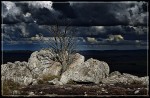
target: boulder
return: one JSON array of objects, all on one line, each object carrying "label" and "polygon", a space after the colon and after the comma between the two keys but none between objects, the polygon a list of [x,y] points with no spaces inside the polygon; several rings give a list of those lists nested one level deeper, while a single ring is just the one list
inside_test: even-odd
[{"label": "boulder", "polygon": [[[14,63],[8,62],[7,64],[3,64],[1,65],[2,67],[1,71],[2,77],[3,80],[8,79],[6,80],[11,79],[15,81],[13,82],[17,82],[21,84],[22,85],[27,85],[31,84],[33,85],[37,85],[37,81],[41,79],[46,76],[59,76],[61,72],[61,69],[62,67],[60,63],[53,60],[57,57],[56,56],[51,49],[43,49],[45,50],[36,51],[32,53],[28,61],[28,64],[27,62],[23,62],[17,61]],[[69,64],[70,68],[79,64],[82,64],[84,61],[84,56],[81,55],[77,53],[74,55],[72,55],[73,59],[73,61],[70,65]],[[53,84],[58,84],[58,82],[56,83]],[[55,80],[54,82],[56,82]]]},{"label": "boulder", "polygon": [[94,59],[90,58],[92,59],[89,59],[85,62],[84,63],[80,63],[76,64],[74,62],[75,65],[67,69],[62,75],[60,81],[64,84],[68,83],[71,80],[78,82],[92,82],[98,84],[102,79],[107,77],[109,74],[109,68],[108,64],[102,61],[101,61]]},{"label": "boulder", "polygon": [[60,75],[61,69],[62,67],[60,63],[59,62],[55,62],[54,59],[56,56],[51,49],[43,49],[45,50],[40,50],[39,52],[37,51],[33,52],[30,57],[28,61],[28,66],[32,73],[34,77],[41,77],[45,75],[50,75],[48,74],[53,75],[57,76]]},{"label": "boulder", "polygon": [[140,77],[139,80],[142,81],[142,84],[145,85],[149,86],[149,76],[144,76],[146,77]]},{"label": "boulder", "polygon": [[103,79],[102,82],[102,83],[107,84],[114,84],[118,83],[129,84],[136,83],[140,83],[144,85],[149,85],[149,77],[148,76],[144,77],[140,77],[126,73],[121,74],[120,72],[116,71],[114,72],[112,72],[109,76],[109,77]]},{"label": "boulder", "polygon": [[121,73],[119,71],[115,71],[111,73],[110,72],[109,77],[113,77],[117,76],[117,77],[121,76]]},{"label": "boulder", "polygon": [[111,84],[122,83],[127,84],[127,80],[128,82],[127,78],[125,78],[121,76],[122,77],[115,75],[114,76],[108,77],[103,79],[102,82],[102,83],[107,84]]},{"label": "boulder", "polygon": [[2,70],[1,74],[2,78],[1,77],[2,81],[7,80],[13,80],[15,82],[19,83],[21,85],[29,85],[32,81],[33,80],[32,75],[30,71],[27,67],[28,63],[24,61],[23,62],[17,61],[14,63],[9,62],[6,64],[2,64],[1,67],[1,72]]},{"label": "boulder", "polygon": [[72,60],[73,59],[71,64],[67,66],[69,66],[70,68],[74,68],[73,67],[81,64],[84,63],[85,59],[86,58],[78,53],[76,53],[76,54],[72,56]]}]

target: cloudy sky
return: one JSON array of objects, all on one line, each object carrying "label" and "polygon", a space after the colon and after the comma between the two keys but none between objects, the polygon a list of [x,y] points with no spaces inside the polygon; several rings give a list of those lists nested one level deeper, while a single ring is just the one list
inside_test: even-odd
[{"label": "cloudy sky", "polygon": [[[144,49],[148,48],[148,15],[149,15],[147,6],[149,6],[147,2],[107,2],[62,2],[40,1],[23,1],[19,2],[9,1],[2,1],[2,14],[1,12],[2,20],[2,25],[1,23],[2,31],[2,39],[3,49],[16,50],[37,50],[43,47],[47,47],[46,42],[53,39],[53,35],[49,32],[48,28],[55,23],[55,20],[57,20],[59,25],[63,26],[64,25],[62,21],[66,20],[70,21],[71,25],[75,32],[78,44],[77,49],[84,50],[123,50]],[[39,41],[41,35],[43,35],[44,41]]]}]

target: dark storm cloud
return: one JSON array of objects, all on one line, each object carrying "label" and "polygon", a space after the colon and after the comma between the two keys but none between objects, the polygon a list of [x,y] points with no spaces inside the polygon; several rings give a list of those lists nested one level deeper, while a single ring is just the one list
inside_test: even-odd
[{"label": "dark storm cloud", "polygon": [[37,22],[37,24],[49,24],[53,22],[54,18],[52,12],[51,14],[51,10],[50,12],[47,8],[40,8],[37,10],[31,11],[32,15]]},{"label": "dark storm cloud", "polygon": [[76,22],[79,22],[84,25],[84,24],[95,25],[136,25],[146,25],[147,21],[146,20],[147,14],[144,10],[142,6],[144,4],[141,2],[137,2],[139,3],[71,3],[72,8],[74,9],[77,14],[78,18],[78,21]]},{"label": "dark storm cloud", "polygon": [[30,24],[22,23],[17,23],[19,24],[15,24],[11,25],[13,24],[9,25],[7,24],[3,25],[3,37],[4,39],[8,37],[12,39],[13,40],[18,41],[16,40],[20,40],[20,38],[29,38],[36,35],[36,34],[40,34],[44,36],[51,36],[48,30],[45,26],[40,26],[34,23],[28,23]]},{"label": "dark storm cloud", "polygon": [[33,40],[40,37],[40,35],[44,35],[44,39],[52,38],[53,37],[47,28],[51,25],[57,20],[60,25],[62,25],[62,20],[68,19],[72,24],[75,32],[78,38],[79,45],[147,45],[147,38],[148,34],[146,24],[147,26],[147,3],[143,2],[127,3],[77,3],[73,2],[61,3],[53,3],[49,1],[42,1],[40,2],[36,1],[34,2],[30,1],[26,1],[18,3],[19,2],[4,1],[6,2],[2,2],[3,11],[2,15],[3,21],[3,40],[5,44],[36,44],[40,42]]},{"label": "dark storm cloud", "polygon": [[[48,25],[54,24],[55,20],[56,20],[60,21],[64,19],[68,19],[71,21],[72,25],[82,26],[101,25],[105,26],[104,25],[108,26],[113,25],[132,25],[136,26],[141,25],[147,25],[147,3],[143,2],[138,2],[118,3],[78,3],[76,2],[58,3],[47,1],[40,1],[42,2],[34,1],[36,2],[29,1],[25,1],[22,3],[6,1],[2,3],[3,11],[3,15],[2,15],[4,19],[3,22],[4,24],[11,23],[25,22],[30,23],[37,20],[37,24]],[[26,13],[30,13],[30,16],[26,17]],[[62,24],[61,22],[58,23]]]},{"label": "dark storm cloud", "polygon": [[66,3],[68,2],[64,3],[53,3],[52,8],[53,6],[54,10],[56,10],[62,13],[63,14],[59,16],[60,20],[62,18],[77,18],[76,14],[73,9],[70,5],[70,3]]},{"label": "dark storm cloud", "polygon": [[19,16],[21,12],[20,8],[16,7],[16,5],[12,2],[3,2],[2,5],[2,9],[3,9],[2,13],[3,23],[16,23],[20,21],[16,16]]},{"label": "dark storm cloud", "polygon": [[128,24],[128,20],[126,19],[127,20],[123,22],[118,20],[115,15],[115,13],[111,13],[114,11],[109,9],[111,9],[111,8],[114,4],[97,3],[73,3],[72,6],[75,11],[77,14],[78,18],[76,22],[74,23],[78,23],[78,22],[82,25],[116,25],[120,24],[124,25]]},{"label": "dark storm cloud", "polygon": [[57,18],[57,13],[59,16],[59,12],[53,10],[51,7],[52,4],[47,4],[51,2],[50,1],[48,2],[35,2],[27,1],[23,3],[21,1],[20,3],[16,2],[5,1],[3,2],[2,3],[3,11],[2,15],[3,19],[3,24],[13,24],[23,22],[28,23],[32,23],[36,21],[37,24],[51,24],[52,21],[56,18]]}]

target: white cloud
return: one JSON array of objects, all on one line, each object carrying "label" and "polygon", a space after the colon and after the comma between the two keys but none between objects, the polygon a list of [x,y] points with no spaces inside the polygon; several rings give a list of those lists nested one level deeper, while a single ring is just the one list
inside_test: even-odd
[{"label": "white cloud", "polygon": [[135,40],[136,43],[140,43],[142,41],[138,40]]},{"label": "white cloud", "polygon": [[37,34],[36,33],[35,37],[31,37],[31,40],[36,41],[37,41],[41,40],[42,36],[41,36]]},{"label": "white cloud", "polygon": [[109,35],[107,39],[105,40],[113,41],[117,41],[117,42],[125,40],[124,39],[122,35]]},{"label": "white cloud", "polygon": [[5,5],[3,6],[2,10],[3,8],[3,12],[2,16],[5,17],[8,15],[17,15],[21,13],[21,9],[18,7],[16,7],[15,3],[8,1],[4,1],[1,3]]},{"label": "white cloud", "polygon": [[93,27],[96,31],[95,34],[96,32],[99,33],[97,32],[105,33],[105,29],[104,26],[92,26],[92,29]]},{"label": "white cloud", "polygon": [[29,5],[31,5],[37,8],[45,8],[43,7],[50,9],[48,10],[53,10],[52,5],[52,1],[28,1]]},{"label": "white cloud", "polygon": [[104,28],[104,26],[92,26],[94,27],[98,30],[103,30]]},{"label": "white cloud", "polygon": [[[22,24],[18,26],[21,30],[21,32],[20,32],[23,37],[27,37],[29,34],[29,32],[27,32],[25,23],[22,23]],[[17,27],[16,26],[16,28],[17,28]],[[15,33],[15,32],[14,31],[14,33]]]},{"label": "white cloud", "polygon": [[23,16],[26,17],[30,17],[31,15],[32,14],[28,12]]},{"label": "white cloud", "polygon": [[87,37],[87,41],[91,43],[97,43],[98,42],[95,38],[89,37]]}]

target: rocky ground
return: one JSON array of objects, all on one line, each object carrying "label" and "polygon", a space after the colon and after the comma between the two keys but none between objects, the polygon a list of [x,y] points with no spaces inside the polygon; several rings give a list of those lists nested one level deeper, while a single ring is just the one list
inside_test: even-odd
[{"label": "rocky ground", "polygon": [[121,95],[127,96],[131,95],[138,96],[147,96],[149,95],[147,86],[146,85],[136,84],[125,85],[123,84],[91,84],[71,84],[59,85],[43,84],[40,84],[36,85],[32,85],[25,87],[20,88],[20,90],[13,94],[15,95],[36,96],[34,95],[43,96],[61,96],[65,95],[70,96],[111,96],[118,95],[123,96]]}]

